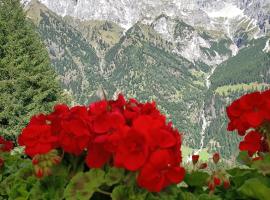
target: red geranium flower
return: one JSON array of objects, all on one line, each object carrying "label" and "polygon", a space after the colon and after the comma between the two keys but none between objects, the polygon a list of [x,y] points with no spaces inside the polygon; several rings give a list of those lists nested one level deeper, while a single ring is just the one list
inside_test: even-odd
[{"label": "red geranium flower", "polygon": [[11,151],[13,148],[13,142],[11,141],[7,141],[2,137],[0,135],[0,151],[7,152]]},{"label": "red geranium flower", "polygon": [[159,192],[164,188],[171,184],[176,184],[182,181],[185,175],[185,170],[176,163],[175,155],[173,151],[167,150],[158,150],[152,154],[149,160],[143,167],[139,174],[138,178],[137,179],[139,185],[144,188],[151,192]]},{"label": "red geranium flower", "polygon": [[147,144],[152,148],[150,149],[154,149],[160,146],[160,147],[167,148],[172,146],[176,144],[176,140],[173,134],[172,134],[167,130],[166,129],[165,124],[165,120],[162,118],[155,118],[151,116],[145,115],[140,115],[140,116],[136,118],[133,122],[133,127],[139,132],[144,134]]},{"label": "red geranium flower", "polygon": [[[88,153],[85,161],[88,167],[91,168],[99,168],[101,167],[111,158],[112,154],[111,152],[107,151],[104,147],[105,144],[107,139],[107,135],[101,135],[103,136],[99,136],[89,144],[88,149]],[[104,141],[97,141],[99,140],[106,140]]]},{"label": "red geranium flower", "polygon": [[58,130],[60,131],[59,135],[59,142],[64,151],[72,154],[77,155],[81,154],[83,150],[87,148],[90,140],[91,139],[90,124],[89,126],[90,119],[88,115],[88,111],[86,107],[82,106],[77,106],[72,108],[67,112],[66,112],[64,116],[61,116],[56,120],[55,125],[57,125],[62,128]]},{"label": "red geranium flower", "polygon": [[[150,191],[157,192],[171,184],[176,184],[183,180],[185,173],[185,169],[179,166],[182,160],[181,153],[181,136],[178,130],[174,129],[171,122],[167,124],[165,116],[160,113],[156,106],[155,102],[149,103],[141,103],[134,99],[127,100],[120,94],[116,100],[103,100],[90,104],[89,107],[81,106],[76,106],[71,108],[63,104],[54,106],[54,111],[48,115],[41,115],[33,117],[28,125],[19,137],[19,141],[20,145],[24,145],[26,154],[32,157],[36,175],[39,177],[47,176],[51,173],[50,168],[44,167],[41,159],[43,155],[56,148],[61,148],[66,152],[79,156],[83,151],[87,151],[85,162],[89,168],[98,168],[103,167],[106,163],[132,171],[137,171],[139,174],[137,178],[138,184]],[[50,163],[57,164],[63,159],[58,155],[51,158]]]},{"label": "red geranium flower", "polygon": [[47,123],[46,116],[45,118],[43,114],[39,116],[34,116],[27,127],[23,129],[22,133],[18,136],[18,141],[21,146],[25,146],[25,153],[31,157],[32,157],[38,154],[44,154],[50,151],[58,146],[58,137],[52,134],[51,126]]},{"label": "red geranium flower", "polygon": [[242,151],[248,151],[250,155],[252,155],[256,152],[260,150],[262,142],[263,137],[259,132],[255,131],[250,131],[245,137],[243,141],[239,143],[239,149]]},{"label": "red geranium flower", "polygon": [[86,157],[86,164],[91,168],[99,168],[101,167],[111,159],[119,144],[123,137],[123,133],[130,129],[129,128],[125,126],[123,126],[116,131],[112,132],[109,134],[96,135],[96,136],[89,144],[88,149],[88,153]]},{"label": "red geranium flower", "polygon": [[245,131],[249,129],[250,128],[256,128],[262,124],[264,120],[264,111],[265,109],[263,105],[264,101],[263,97],[260,92],[254,92],[243,96],[239,99],[235,101],[228,107],[227,108],[227,113],[230,120],[230,122],[228,126],[228,130],[230,131],[237,130],[240,135],[245,135]]},{"label": "red geranium flower", "polygon": [[90,105],[89,115],[91,118],[91,127],[94,133],[99,134],[103,134],[116,129],[121,126],[125,123],[125,121],[124,117],[118,109],[112,107],[108,102],[104,100],[105,101],[96,102]]},{"label": "red geranium flower", "polygon": [[139,132],[132,128],[124,133],[122,138],[115,152],[114,164],[118,167],[123,167],[131,171],[135,171],[142,167],[148,157],[149,151],[148,145],[144,134]]}]

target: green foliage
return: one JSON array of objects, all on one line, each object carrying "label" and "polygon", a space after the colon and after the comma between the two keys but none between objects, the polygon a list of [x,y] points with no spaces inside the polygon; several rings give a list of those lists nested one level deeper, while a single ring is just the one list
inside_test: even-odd
[{"label": "green foliage", "polygon": [[52,171],[53,176],[44,177],[44,178],[36,182],[36,183],[31,189],[29,200],[33,199],[40,200],[50,200],[52,199],[57,200],[61,200],[64,198],[64,194],[65,188],[67,184],[69,181],[69,176],[68,171],[65,166],[61,165],[54,167]]},{"label": "green foliage", "polygon": [[65,99],[58,83],[56,76],[51,67],[48,54],[42,43],[30,23],[26,21],[23,9],[21,8],[19,0],[1,0],[0,15],[0,94],[0,130],[1,134],[10,135],[18,135],[29,120],[30,116],[42,112],[49,112],[55,104]]},{"label": "green foliage", "polygon": [[215,72],[211,78],[212,88],[214,89],[220,86],[232,84],[245,83],[255,82],[264,83],[269,82],[269,76],[268,71],[270,64],[270,54],[262,51],[265,46],[267,40],[268,40],[267,36],[262,38],[250,41],[249,46],[240,50],[236,56],[229,59],[220,65]]},{"label": "green foliage", "polygon": [[126,200],[126,199],[128,195],[128,187],[126,186],[120,185],[122,186],[118,186],[113,189],[111,197],[112,197],[112,200]]},{"label": "green foliage", "polygon": [[37,179],[33,176],[33,172],[32,165],[31,161],[27,159],[23,159],[18,156],[6,156],[4,157],[5,161],[4,169],[2,169],[2,175],[0,185],[0,197],[3,199],[8,199],[12,200],[15,199],[24,200],[28,200],[30,196],[31,192],[31,190],[37,182]]},{"label": "green foliage", "polygon": [[42,7],[37,8],[35,7],[31,9],[40,9],[40,20],[37,25],[37,29],[41,37],[48,48],[50,55],[52,66],[60,78],[62,88],[66,89],[73,97],[76,103],[87,104],[97,99],[96,92],[101,86],[106,89],[116,90],[115,88],[106,81],[100,74],[101,64],[96,51],[80,32],[67,23],[64,19],[47,10]]},{"label": "green foliage", "polygon": [[145,191],[136,193],[133,187],[129,187],[124,185],[120,185],[120,186],[114,188],[113,192],[112,190],[112,196],[111,194],[112,200],[145,200],[147,195],[147,192]]},{"label": "green foliage", "polygon": [[86,173],[81,172],[77,173],[71,180],[69,184],[67,186],[64,193],[64,196],[66,200],[87,200],[92,197],[92,196],[104,182],[105,180],[105,175],[104,171],[97,169],[92,169],[88,172],[84,172]]},{"label": "green foliage", "polygon": [[251,164],[252,163],[247,151],[243,151],[239,152],[239,154],[237,158],[237,161],[242,164],[245,165],[246,165],[250,166]]},{"label": "green foliage", "polygon": [[189,186],[194,187],[198,187],[200,188],[206,185],[207,183],[207,179],[209,178],[209,174],[205,172],[199,171],[195,171],[191,173],[187,173],[185,179],[185,181]]},{"label": "green foliage", "polygon": [[118,183],[122,181],[125,175],[125,171],[124,169],[111,167],[106,174],[105,179],[106,184],[109,186],[113,186],[113,185]]},{"label": "green foliage", "polygon": [[265,175],[270,175],[270,155],[268,154],[266,154],[262,160],[259,160],[252,162],[252,166],[251,164],[252,167],[257,169],[260,172]]},{"label": "green foliage", "polygon": [[[267,199],[270,191],[270,178],[263,173],[260,169],[256,169],[257,165],[251,165],[255,168],[250,168],[246,166],[233,168],[226,171],[229,175],[231,185],[228,189],[224,189],[223,186],[217,186],[215,191],[211,192],[206,188],[210,177],[209,172],[205,171],[195,171],[187,172],[184,182],[178,185],[172,185],[157,193],[151,193],[139,187],[136,182],[136,174],[128,173],[121,169],[106,166],[104,170],[100,169],[91,169],[86,171],[82,168],[74,175],[74,171],[70,171],[71,168],[65,162],[53,168],[52,175],[38,180],[33,174],[33,167],[30,159],[24,158],[18,155],[12,156],[8,154],[1,154],[5,161],[5,166],[1,169],[0,194],[0,199],[37,200],[49,200],[51,199],[60,200],[64,199],[81,200],[138,200],[222,200],[220,199],[229,200],[233,199],[240,200],[250,199],[259,200],[263,200]],[[269,163],[269,159],[265,159],[265,163]]]},{"label": "green foliage", "polygon": [[[248,197],[255,199],[261,200],[265,200],[269,198],[270,190],[270,179],[264,180],[257,178],[251,178],[253,179],[248,179],[238,190],[239,192]],[[265,184],[268,183],[267,185]]]}]

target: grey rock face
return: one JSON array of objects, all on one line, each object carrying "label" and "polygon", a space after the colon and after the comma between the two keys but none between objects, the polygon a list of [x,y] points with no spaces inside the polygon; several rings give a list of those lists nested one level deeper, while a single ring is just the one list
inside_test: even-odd
[{"label": "grey rock face", "polygon": [[[112,21],[122,26],[123,28],[128,29],[134,25],[137,21],[141,21],[147,19],[147,21],[153,21],[154,19],[162,14],[175,18],[179,18],[183,20],[187,23],[193,26],[203,26],[209,29],[219,29],[221,23],[224,24],[228,18],[237,18],[242,17],[252,19],[260,29],[261,33],[265,33],[269,31],[270,11],[270,0],[135,0],[72,0],[38,0],[60,16],[71,16],[81,20],[105,20]],[[22,0],[23,3],[31,1],[29,0]],[[215,22],[219,19],[219,23]],[[226,14],[225,16],[221,14]],[[230,20],[230,25],[232,20]]]}]

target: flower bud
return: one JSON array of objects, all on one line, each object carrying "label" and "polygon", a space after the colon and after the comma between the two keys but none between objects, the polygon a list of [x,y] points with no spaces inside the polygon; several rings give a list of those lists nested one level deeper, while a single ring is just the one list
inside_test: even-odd
[{"label": "flower bud", "polygon": [[34,165],[37,165],[39,163],[39,159],[35,156],[32,160],[32,164]]},{"label": "flower bud", "polygon": [[264,160],[263,159],[263,157],[259,156],[252,159],[252,161]]},{"label": "flower bud", "polygon": [[53,164],[58,165],[61,161],[61,157],[59,156],[55,156],[52,160]]},{"label": "flower bud", "polygon": [[224,180],[223,185],[224,189],[228,189],[230,187],[230,183],[229,179],[225,179],[227,180]]},{"label": "flower bud", "polygon": [[207,163],[201,163],[199,167],[199,169],[203,169],[207,168],[208,164],[207,166]]},{"label": "flower bud", "polygon": [[215,176],[213,179],[215,186],[219,186],[221,184],[221,180],[217,177]]},{"label": "flower bud", "polygon": [[42,178],[44,174],[42,168],[36,167],[35,168],[35,174],[37,178]]},{"label": "flower bud", "polygon": [[4,166],[4,161],[1,157],[0,160],[0,168]]},{"label": "flower bud", "polygon": [[196,165],[199,159],[199,155],[192,155],[192,161],[193,165]]},{"label": "flower bud", "polygon": [[43,169],[44,173],[45,176],[49,176],[52,175],[51,169],[48,167],[47,167]]},{"label": "flower bud", "polygon": [[220,159],[220,154],[218,153],[214,153],[213,156],[213,161],[216,165],[219,161]]},{"label": "flower bud", "polygon": [[53,165],[53,163],[49,160],[47,160],[46,163],[46,167],[52,167]]},{"label": "flower bud", "polygon": [[215,189],[215,185],[211,180],[208,184],[208,188],[210,191],[214,191]]}]

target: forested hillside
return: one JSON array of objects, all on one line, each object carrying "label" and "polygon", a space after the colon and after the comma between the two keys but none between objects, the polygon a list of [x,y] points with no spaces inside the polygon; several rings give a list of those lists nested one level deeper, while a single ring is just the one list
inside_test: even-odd
[{"label": "forested hillside", "polygon": [[18,0],[0,0],[0,94],[0,135],[16,136],[26,124],[31,116],[40,112],[49,112],[55,104],[62,101],[68,102],[68,101],[61,88],[56,75],[51,66],[48,53],[35,30],[35,27],[25,19],[25,14]]},{"label": "forested hillside", "polygon": [[205,108],[207,111],[208,120],[211,121],[210,125],[207,130],[206,143],[210,143],[211,148],[214,150],[220,149],[228,158],[233,153],[237,156],[237,146],[234,145],[241,139],[235,134],[231,134],[226,131],[228,121],[226,117],[226,106],[230,104],[232,101],[249,92],[257,90],[264,90],[270,87],[270,54],[266,48],[268,43],[269,37],[263,37],[258,39],[254,39],[249,42],[247,47],[242,49],[235,57],[233,57],[219,65],[211,78],[212,85],[207,95],[206,104]]},{"label": "forested hillside", "polygon": [[[225,108],[232,100],[249,91],[267,88],[269,83],[269,54],[266,47],[269,37],[260,37],[251,40],[257,29],[249,33],[248,37],[240,38],[238,32],[233,35],[227,35],[222,30],[211,30],[193,26],[179,19],[175,19],[163,14],[156,18],[150,23],[138,22],[126,31],[115,23],[107,21],[91,20],[80,21],[74,18],[67,16],[63,18],[54,13],[43,5],[36,1],[32,1],[26,9],[28,18],[35,24],[40,35],[46,45],[52,64],[60,79],[62,88],[66,89],[74,98],[74,103],[87,104],[91,101],[98,99],[96,92],[100,87],[104,88],[109,98],[121,91],[129,97],[135,97],[142,101],[155,100],[162,110],[184,134],[186,145],[191,147],[190,153],[199,149],[203,149],[209,152],[220,151],[228,158],[235,152],[238,139],[236,135],[227,136],[226,127]],[[245,23],[241,23],[241,30],[245,31],[250,24],[249,20]],[[245,41],[238,45],[240,39]]]},{"label": "forested hillside", "polygon": [[255,39],[249,41],[248,46],[240,51],[236,56],[226,61],[219,66],[211,78],[212,86],[213,90],[214,90],[221,86],[228,85],[233,85],[241,83],[259,82],[260,83],[270,83],[270,73],[269,69],[270,63],[270,56],[269,52],[263,51],[270,37],[261,37],[263,38]]},{"label": "forested hillside", "polygon": [[[67,18],[63,19],[54,14],[38,3],[34,2],[28,11],[29,18],[35,21],[39,32],[46,44],[54,67],[61,80],[62,87],[66,89],[74,96],[76,103],[87,104],[91,101],[97,99],[96,91],[102,86],[110,97],[120,91],[129,97],[133,97],[138,98],[143,101],[150,100],[155,100],[164,112],[169,115],[169,113],[171,118],[184,133],[186,138],[190,145],[194,146],[199,144],[200,120],[200,111],[203,103],[198,99],[203,95],[204,86],[204,73],[200,71],[200,66],[195,65],[183,57],[173,54],[170,50],[169,43],[165,40],[151,27],[138,23],[119,38],[119,29],[113,24],[105,22],[86,22],[80,27],[81,33],[73,20]],[[189,106],[189,110],[185,109]]]}]

